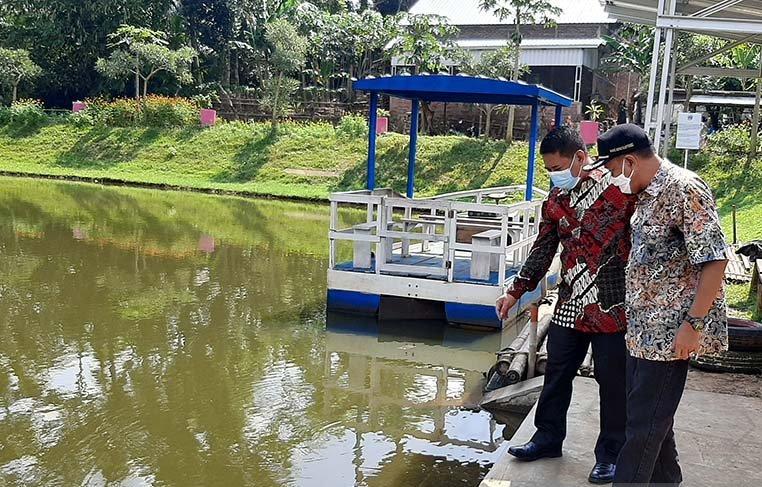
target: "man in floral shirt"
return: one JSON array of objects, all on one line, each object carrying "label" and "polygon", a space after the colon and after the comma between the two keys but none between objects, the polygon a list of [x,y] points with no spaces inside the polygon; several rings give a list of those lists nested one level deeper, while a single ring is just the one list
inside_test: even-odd
[{"label": "man in floral shirt", "polygon": [[594,483],[606,483],[612,480],[617,456],[624,441],[626,396],[624,383],[626,356],[624,333],[626,327],[624,269],[630,249],[629,221],[634,209],[634,198],[623,194],[610,183],[610,175],[599,170],[583,171],[582,166],[591,161],[579,133],[569,127],[561,127],[547,134],[539,149],[554,186],[543,206],[539,234],[522,268],[505,295],[498,300],[498,310],[503,318],[525,292],[533,290],[547,272],[560,246],[562,267],[558,301],[549,332],[549,353],[543,388],[535,416],[537,431],[529,443],[511,447],[509,453],[524,461],[561,456],[561,448],[566,436],[566,416],[571,400],[573,381],[591,343],[595,364],[595,379],[599,383],[601,404],[600,433],[595,449],[596,462],[588,479]]},{"label": "man in floral shirt", "polygon": [[606,164],[613,177],[612,182],[625,194],[637,194],[637,206],[632,221],[632,248],[626,273],[628,318],[626,341],[630,356],[627,362],[627,423],[626,442],[619,455],[614,483],[621,485],[679,485],[682,479],[673,432],[674,417],[685,386],[690,356],[698,354],[714,354],[727,350],[727,327],[726,308],[722,286],[728,250],[710,188],[694,173],[655,156],[648,136],[640,127],[629,124],[615,127],[598,139],[599,160],[585,168],[591,170]]}]

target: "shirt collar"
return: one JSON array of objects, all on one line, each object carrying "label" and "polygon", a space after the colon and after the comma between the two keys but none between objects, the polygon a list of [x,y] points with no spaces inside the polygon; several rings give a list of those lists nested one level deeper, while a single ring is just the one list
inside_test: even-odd
[{"label": "shirt collar", "polygon": [[662,159],[658,170],[648,186],[645,188],[644,193],[652,197],[657,197],[665,186],[668,179],[668,173],[672,164],[666,159]]}]

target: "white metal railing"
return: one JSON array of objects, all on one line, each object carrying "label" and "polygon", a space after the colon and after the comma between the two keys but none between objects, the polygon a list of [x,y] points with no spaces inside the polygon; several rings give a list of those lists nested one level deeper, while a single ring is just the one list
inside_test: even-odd
[{"label": "white metal railing", "polygon": [[[480,204],[484,202],[485,197],[495,199],[494,196],[501,196],[496,200],[502,200],[514,195],[521,195],[523,197],[526,187],[522,185],[513,185],[507,186],[484,188],[448,193],[422,199],[441,200],[460,200],[468,198]],[[539,198],[545,198],[549,193],[533,186],[533,195]]]},{"label": "white metal railing", "polygon": [[[360,262],[367,272],[430,276],[454,282],[456,261],[473,257],[499,255],[496,271],[500,277],[495,285],[502,287],[506,286],[505,273],[509,266],[520,266],[526,258],[538,232],[542,201],[522,202],[503,205],[478,202],[458,201],[467,198],[481,200],[483,196],[497,191],[523,191],[524,187],[513,186],[460,192],[423,199],[409,199],[387,189],[371,191],[365,190],[331,194],[329,267],[336,269],[337,243],[342,241],[354,243],[354,263]],[[339,207],[343,204],[366,207],[365,222],[340,229]],[[473,236],[483,230],[499,230],[499,237],[490,241],[490,245],[485,245]],[[428,265],[422,265],[422,259],[434,258]],[[411,246],[416,243],[415,256],[411,252]],[[405,257],[421,257],[406,261]],[[371,255],[375,255],[375,262],[371,263]]]}]

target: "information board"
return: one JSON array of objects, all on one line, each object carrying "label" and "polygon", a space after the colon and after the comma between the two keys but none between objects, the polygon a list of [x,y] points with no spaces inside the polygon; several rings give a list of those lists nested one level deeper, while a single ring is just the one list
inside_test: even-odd
[{"label": "information board", "polygon": [[695,113],[679,113],[676,142],[675,147],[679,149],[690,149],[695,150],[700,149],[701,143],[701,132],[703,127],[701,114]]}]

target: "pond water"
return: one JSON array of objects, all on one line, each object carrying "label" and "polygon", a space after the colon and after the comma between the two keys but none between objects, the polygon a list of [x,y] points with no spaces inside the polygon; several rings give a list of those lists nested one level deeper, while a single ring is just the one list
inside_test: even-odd
[{"label": "pond water", "polygon": [[479,400],[482,376],[501,344],[501,335],[466,331],[438,324],[384,323],[325,313],[328,210],[326,206],[31,180],[0,178],[0,485],[50,486],[161,485],[186,486],[429,486],[476,485],[503,450],[501,428],[485,413],[462,408]]}]

